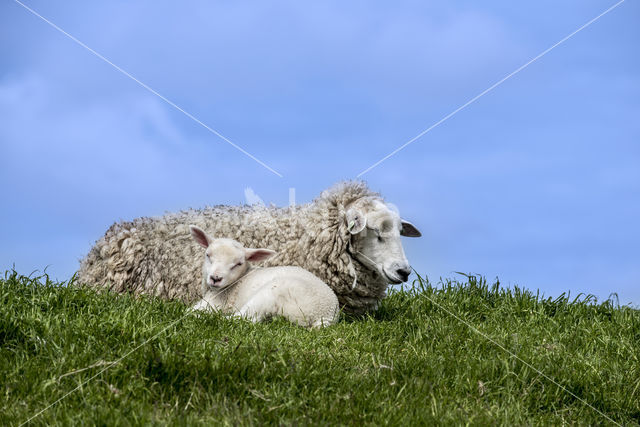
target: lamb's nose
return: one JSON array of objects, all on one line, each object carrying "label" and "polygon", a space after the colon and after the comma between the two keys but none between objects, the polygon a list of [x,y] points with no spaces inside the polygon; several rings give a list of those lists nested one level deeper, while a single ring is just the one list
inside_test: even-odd
[{"label": "lamb's nose", "polygon": [[411,272],[411,268],[409,267],[407,268],[400,268],[396,270],[396,272],[399,278],[404,282],[406,282]]},{"label": "lamb's nose", "polygon": [[220,283],[218,282],[222,281],[222,277],[221,277],[214,275],[210,275],[209,277],[213,284]]}]

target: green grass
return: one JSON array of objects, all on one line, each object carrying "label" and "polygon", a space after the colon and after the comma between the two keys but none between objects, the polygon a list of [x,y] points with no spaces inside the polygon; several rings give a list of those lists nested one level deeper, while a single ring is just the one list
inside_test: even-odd
[{"label": "green grass", "polygon": [[[434,288],[426,280],[416,281],[412,290],[392,292],[377,312],[368,317],[343,319],[337,325],[321,330],[305,330],[281,319],[258,325],[213,314],[196,317],[185,313],[185,304],[94,291],[51,282],[48,277],[28,278],[9,271],[0,284],[0,425],[20,424],[76,388],[80,387],[34,419],[31,424],[99,424],[103,425],[174,424],[410,424],[609,424],[603,416],[455,318],[450,311],[622,425],[637,425],[640,421],[640,311],[608,301],[596,305],[592,298],[571,300],[565,297],[544,299],[521,289],[503,289],[472,276],[462,283],[447,281]],[[110,368],[106,363],[119,360],[137,346],[141,347]]]}]

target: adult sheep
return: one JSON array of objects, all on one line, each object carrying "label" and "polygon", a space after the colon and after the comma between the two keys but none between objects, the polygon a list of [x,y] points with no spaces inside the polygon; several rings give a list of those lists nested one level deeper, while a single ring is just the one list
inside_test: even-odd
[{"label": "adult sheep", "polygon": [[114,291],[154,295],[171,299],[178,298],[191,303],[201,298],[201,250],[190,238],[189,224],[195,224],[213,236],[234,239],[249,247],[265,247],[277,251],[278,255],[265,262],[265,266],[299,266],[318,276],[334,290],[342,307],[348,312],[361,313],[376,308],[390,283],[401,283],[408,279],[410,268],[402,247],[400,236],[419,237],[420,233],[412,224],[401,219],[396,211],[384,202],[380,195],[370,190],[363,181],[340,183],[325,191],[311,203],[285,208],[254,206],[216,206],[203,209],[182,211],[154,218],[145,217],[113,224],[82,261],[77,277],[81,283]]}]

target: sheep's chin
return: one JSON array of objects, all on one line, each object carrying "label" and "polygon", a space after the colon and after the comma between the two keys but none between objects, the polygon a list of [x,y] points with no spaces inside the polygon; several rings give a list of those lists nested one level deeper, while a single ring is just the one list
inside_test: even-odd
[{"label": "sheep's chin", "polygon": [[372,267],[371,265],[367,265],[369,269],[373,272],[378,274],[382,279],[388,283],[393,284],[399,284],[404,282],[401,279],[395,275],[391,274],[388,274],[384,268],[383,267],[379,268],[376,266]]},{"label": "sheep's chin", "polygon": [[390,282],[388,283],[395,284],[399,284],[404,282],[404,281],[394,274],[388,274],[384,269],[382,270],[383,276],[384,278]]},{"label": "sheep's chin", "polygon": [[213,290],[220,290],[226,287],[227,285],[227,284],[222,282],[214,284],[215,283],[209,282],[207,284],[208,289]]},{"label": "sheep's chin", "polygon": [[369,259],[360,257],[360,256],[353,257],[362,264],[370,273],[377,274],[380,278],[388,283],[394,284],[403,283],[396,277],[388,274],[383,267],[376,264],[372,264]]}]

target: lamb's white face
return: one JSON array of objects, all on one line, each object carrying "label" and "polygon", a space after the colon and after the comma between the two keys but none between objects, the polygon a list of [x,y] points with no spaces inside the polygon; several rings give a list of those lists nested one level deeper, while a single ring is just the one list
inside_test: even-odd
[{"label": "lamb's white face", "polygon": [[196,242],[206,249],[204,254],[203,271],[203,284],[206,289],[222,289],[234,283],[245,275],[250,266],[250,262],[255,262],[263,260],[275,255],[275,251],[264,249],[245,248],[238,242],[232,239],[220,238],[214,239],[209,237],[204,231],[197,227],[192,225],[190,228],[192,236]]},{"label": "lamb's white face", "polygon": [[353,255],[363,264],[372,270],[376,271],[390,283],[401,283],[407,281],[411,270],[410,264],[405,256],[400,237],[404,236],[411,237],[418,237],[422,234],[410,223],[401,219],[397,211],[380,201],[375,200],[373,207],[359,207],[357,203],[347,211],[347,223],[352,234]]},{"label": "lamb's white face", "polygon": [[239,243],[234,240],[226,239],[212,239],[205,252],[205,257],[203,265],[203,278],[204,282],[208,288],[223,288],[236,281],[245,274],[249,266],[245,256],[245,249]]}]

